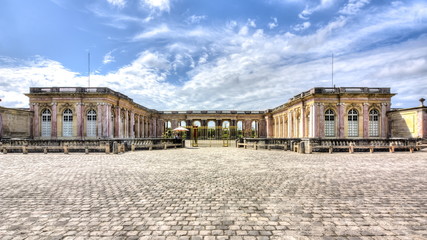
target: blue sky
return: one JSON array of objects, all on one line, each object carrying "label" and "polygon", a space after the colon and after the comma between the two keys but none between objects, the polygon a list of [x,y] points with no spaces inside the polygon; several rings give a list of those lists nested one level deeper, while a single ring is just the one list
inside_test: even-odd
[{"label": "blue sky", "polygon": [[264,110],[284,103],[293,96],[314,87],[331,87],[331,55],[334,54],[334,82],[336,86],[391,87],[393,92],[399,94],[392,99],[393,107],[413,107],[419,105],[418,98],[427,98],[427,1],[345,0],[318,0],[308,1],[286,0],[132,0],[44,0],[40,1],[24,0],[3,0],[0,4],[0,105],[8,107],[28,107],[28,99],[22,94],[29,91],[29,87],[56,86],[88,86],[88,51],[91,55],[91,87],[104,86],[126,94],[139,104],[159,110],[216,109]]}]

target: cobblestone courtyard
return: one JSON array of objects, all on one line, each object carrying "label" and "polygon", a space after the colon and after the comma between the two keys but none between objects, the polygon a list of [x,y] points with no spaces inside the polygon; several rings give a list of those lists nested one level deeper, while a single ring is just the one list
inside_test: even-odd
[{"label": "cobblestone courtyard", "polygon": [[132,152],[121,155],[91,154],[47,154],[14,154],[0,155],[0,239],[327,239],[427,239],[427,152],[407,153],[312,154],[307,155],[278,151],[213,148]]}]

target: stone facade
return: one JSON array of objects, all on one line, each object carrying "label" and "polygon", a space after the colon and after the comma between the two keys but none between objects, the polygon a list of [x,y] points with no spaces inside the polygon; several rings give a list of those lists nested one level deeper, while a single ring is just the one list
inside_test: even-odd
[{"label": "stone facade", "polygon": [[32,138],[32,126],[33,112],[27,110],[15,109],[0,107],[0,138]]},{"label": "stone facade", "polygon": [[234,111],[230,110],[220,111],[216,110],[196,111],[159,111],[141,106],[125,95],[107,88],[89,88],[75,87],[71,88],[54,87],[50,88],[31,88],[27,95],[30,100],[30,111],[8,109],[8,113],[2,108],[0,118],[0,137],[5,138],[64,139],[119,139],[161,137],[170,130],[180,126],[191,129],[187,137],[193,136],[193,126],[197,125],[205,136],[214,136],[219,139],[224,136],[232,139],[239,137],[282,138],[378,138],[400,137],[427,138],[427,111],[425,106],[409,109],[391,110],[391,97],[395,95],[387,88],[348,87],[344,88],[313,88],[297,95],[281,106],[263,111]]},{"label": "stone facade", "polygon": [[393,110],[388,113],[391,129],[391,137],[396,138],[427,138],[427,107],[423,106],[414,108]]},{"label": "stone facade", "polygon": [[264,117],[265,113],[264,111],[233,111],[227,110],[225,111],[165,111],[159,112],[161,119],[165,125],[164,129],[168,128],[173,129],[179,126],[187,127],[197,125],[202,130],[210,128],[220,132],[216,135],[221,135],[223,129],[229,129],[232,137],[242,136],[243,137],[267,137],[266,129],[266,125]]},{"label": "stone facade", "polygon": [[88,139],[129,138],[133,138],[156,137],[161,135],[159,116],[155,110],[148,109],[142,106],[137,104],[131,99],[124,95],[107,88],[31,88],[30,93],[26,94],[30,99],[30,109],[34,112],[33,127],[34,139]]},{"label": "stone facade", "polygon": [[390,92],[390,88],[357,88],[314,88],[295,96],[286,103],[272,110],[270,114],[266,117],[270,123],[269,137],[280,138],[385,138],[389,136],[387,111],[390,111],[391,101],[391,97],[395,95]]}]

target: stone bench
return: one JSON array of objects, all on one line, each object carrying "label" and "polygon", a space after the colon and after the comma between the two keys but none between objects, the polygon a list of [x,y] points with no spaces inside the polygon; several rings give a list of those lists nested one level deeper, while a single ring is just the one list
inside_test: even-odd
[{"label": "stone bench", "polygon": [[312,146],[312,149],[326,150],[330,153],[331,153],[336,149],[345,149],[350,153],[354,153],[356,149],[369,149],[369,152],[372,153],[376,150],[389,150],[390,153],[394,153],[396,149],[404,150],[408,150],[412,153],[416,150],[416,146],[410,145],[400,145],[396,144],[384,145],[359,145],[352,143],[347,144],[349,145],[337,145],[339,146],[330,145]]},{"label": "stone bench", "polygon": [[173,148],[182,147],[182,144],[180,143],[161,143],[159,144],[131,144],[131,151],[134,151],[140,149],[147,149],[151,151],[153,149],[162,149]]},{"label": "stone bench", "polygon": [[92,145],[80,146],[74,145],[70,146],[66,145],[62,146],[30,146],[26,145],[18,146],[9,146],[5,145],[1,146],[1,150],[3,154],[6,154],[11,151],[16,150],[14,151],[19,150],[24,154],[28,154],[30,150],[35,151],[42,151],[46,154],[50,151],[56,150],[57,151],[64,152],[62,153],[68,154],[70,150],[80,150],[85,152],[85,154],[89,154],[90,150],[100,151],[104,151],[106,154],[110,153],[110,147],[107,143],[106,145]]}]

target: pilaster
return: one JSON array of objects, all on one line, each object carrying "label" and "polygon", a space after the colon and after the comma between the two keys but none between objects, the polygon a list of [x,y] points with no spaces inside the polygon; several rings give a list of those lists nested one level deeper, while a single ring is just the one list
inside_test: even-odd
[{"label": "pilaster", "polygon": [[51,137],[52,139],[56,139],[57,137],[57,103],[55,102],[53,102],[51,103],[52,107],[51,125]]},{"label": "pilaster", "polygon": [[345,104],[343,103],[338,103],[338,119],[337,117],[338,123],[338,131],[337,136],[340,138],[344,138],[344,132],[345,134],[344,128],[345,118]]},{"label": "pilaster", "polygon": [[381,115],[380,120],[381,122],[380,127],[381,131],[380,136],[383,138],[387,138],[388,132],[388,122],[386,113],[387,111],[388,103],[381,103]]},{"label": "pilaster", "polygon": [[80,103],[76,103],[76,109],[77,127],[77,137],[81,139],[83,136],[83,120],[82,107],[83,103],[79,102]]},{"label": "pilaster", "polygon": [[135,122],[135,115],[133,111],[130,114],[130,124],[129,128],[130,132],[130,138],[135,138],[135,126],[134,128]]},{"label": "pilaster", "polygon": [[[103,107],[104,104],[102,103],[97,103],[96,121],[97,124],[96,135],[98,138],[101,137],[103,132],[102,127],[102,122],[106,117],[105,118],[105,113],[103,111],[104,108]],[[86,119],[87,121],[87,116]]]},{"label": "pilaster", "polygon": [[369,136],[369,103],[363,103],[363,120],[362,118],[363,124],[363,138],[368,138]]},{"label": "pilaster", "polygon": [[115,121],[114,126],[115,124],[114,131],[114,135],[116,138],[120,138],[122,134],[120,127],[122,123],[120,122],[122,122],[121,115],[121,111],[120,107],[116,106],[116,110],[115,108],[116,114]]}]

